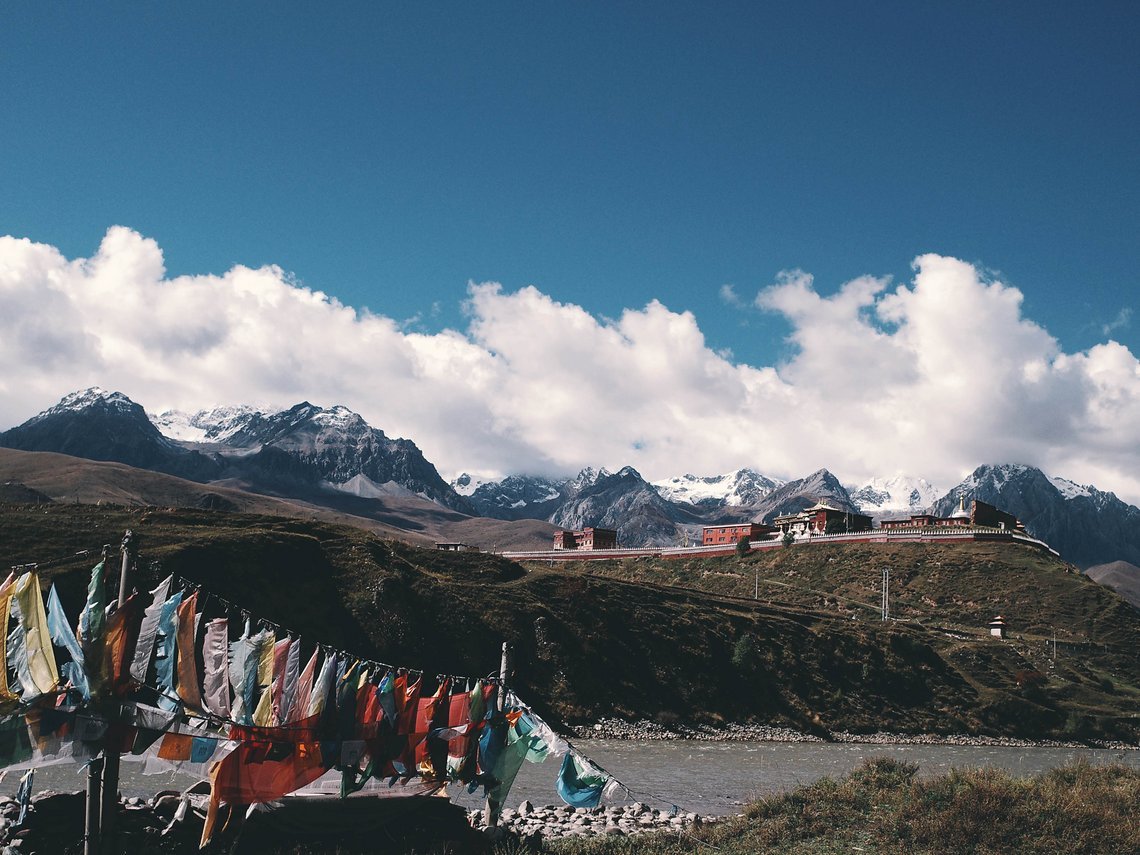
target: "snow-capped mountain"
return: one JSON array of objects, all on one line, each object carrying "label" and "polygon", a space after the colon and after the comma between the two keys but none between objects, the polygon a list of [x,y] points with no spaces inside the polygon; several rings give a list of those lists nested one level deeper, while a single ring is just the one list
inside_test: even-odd
[{"label": "snow-capped mountain", "polygon": [[897,514],[903,516],[928,510],[941,495],[927,479],[898,475],[888,478],[873,478],[860,487],[847,487],[851,500],[863,513],[876,518]]},{"label": "snow-capped mountain", "polygon": [[1119,561],[1140,564],[1140,508],[1126,504],[1112,494],[1062,478],[1051,478],[1038,468],[1021,464],[982,465],[933,505],[933,512],[940,515],[952,513],[963,499],[967,507],[972,499],[979,499],[1017,516],[1030,534],[1048,543],[1066,559],[1082,567]]},{"label": "snow-capped mountain", "polygon": [[186,440],[163,435],[141,407],[121,393],[94,388],[66,395],[58,404],[0,436],[0,445],[31,451],[52,451],[90,459],[115,461],[203,482],[225,478],[254,490],[310,499],[331,491],[364,498],[414,494],[469,515],[477,513],[467,500],[455,494],[411,440],[391,439],[346,407],[323,408],[304,402],[281,412],[266,414],[248,406],[202,412],[189,417],[168,413],[158,419],[169,432]]},{"label": "snow-capped mountain", "polygon": [[496,481],[483,481],[464,475],[448,486],[411,440],[390,438],[345,406],[321,407],[305,402],[278,412],[245,405],[186,414],[168,410],[149,419],[143,408],[121,393],[94,387],[66,395],[55,405],[0,435],[0,445],[30,451],[50,451],[97,460],[114,461],[203,482],[225,479],[257,492],[297,497],[341,507],[358,501],[417,495],[459,512],[508,520],[537,519],[568,528],[595,526],[618,529],[622,545],[666,545],[705,524],[750,520],[770,522],[777,515],[798,511],[818,502],[879,517],[927,511],[946,516],[976,497],[1017,516],[1030,532],[1082,567],[1119,561],[1140,565],[1140,509],[1120,501],[1115,495],[1021,464],[982,465],[939,500],[928,481],[910,477],[877,478],[849,491],[825,468],[801,479],[781,483],[747,468],[705,478],[687,474],[649,484],[630,466],[614,472],[588,467],[568,479],[515,475]]},{"label": "snow-capped mountain", "polygon": [[116,462],[201,481],[217,477],[220,467],[209,457],[187,449],[162,435],[148,419],[143,408],[121,393],[92,387],[65,396],[55,405],[0,435],[0,446],[29,451],[48,451],[95,460]]},{"label": "snow-capped mountain", "polygon": [[749,468],[741,468],[725,474],[701,477],[690,474],[652,482],[653,486],[663,498],[674,503],[686,503],[706,512],[714,512],[727,508],[756,508],[764,498],[784,483],[767,477]]},{"label": "snow-capped mountain", "polygon": [[821,501],[842,509],[858,511],[834,476],[825,469],[797,481],[782,483],[745,468],[719,476],[702,477],[686,475],[649,484],[634,468],[626,466],[614,474],[603,468],[586,467],[573,478],[557,479],[529,476],[510,476],[498,481],[477,481],[469,476],[460,476],[451,487],[464,491],[481,515],[506,520],[543,519],[563,528],[578,529],[589,526],[617,529],[622,546],[673,545],[704,524],[770,519],[778,514],[797,511]]},{"label": "snow-capped mountain", "polygon": [[97,385],[86,389],[73,392],[64,396],[58,403],[28,420],[20,427],[27,427],[62,415],[96,409],[106,412],[116,412],[133,415],[136,406],[131,399],[119,392],[106,391]]},{"label": "snow-capped mountain", "polygon": [[372,427],[358,414],[341,405],[323,409],[306,401],[286,410],[268,415],[257,413],[241,418],[223,440],[216,443],[218,456],[247,476],[252,476],[260,483],[279,488],[298,486],[319,486],[362,497],[373,498],[392,494],[392,485],[461,512],[475,514],[473,506],[448,486],[414,443],[405,439],[390,439],[380,430]]}]

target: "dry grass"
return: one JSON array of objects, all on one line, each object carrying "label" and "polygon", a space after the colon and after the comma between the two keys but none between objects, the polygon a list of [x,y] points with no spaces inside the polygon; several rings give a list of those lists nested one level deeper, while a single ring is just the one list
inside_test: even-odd
[{"label": "dry grass", "polygon": [[957,770],[932,780],[917,779],[915,766],[882,758],[871,760],[841,780],[824,779],[812,785],[750,804],[742,818],[713,826],[683,838],[666,835],[628,839],[603,838],[550,844],[547,850],[566,855],[617,855],[635,852],[662,855],[696,852],[717,852],[729,855],[766,852],[820,855],[835,852],[911,853],[915,855],[980,855],[984,853],[1140,853],[1140,772],[1123,766],[1070,765],[1034,778],[1020,778],[995,770]]}]

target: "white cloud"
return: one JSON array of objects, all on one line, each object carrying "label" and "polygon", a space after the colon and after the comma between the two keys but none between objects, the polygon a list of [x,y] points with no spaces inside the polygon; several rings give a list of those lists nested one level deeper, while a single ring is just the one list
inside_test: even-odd
[{"label": "white cloud", "polygon": [[718,293],[721,301],[727,305],[734,308],[741,308],[745,305],[739,296],[734,285],[730,283],[724,283],[720,288]]},{"label": "white cloud", "polygon": [[1127,329],[1131,323],[1132,309],[1129,307],[1122,307],[1114,319],[1102,326],[1102,332],[1105,336],[1109,336],[1118,329]]},{"label": "white cloud", "polygon": [[355,310],[298,284],[276,266],[166,279],[160,247],[127,228],[114,227],[91,259],[68,260],[52,246],[0,237],[0,427],[15,425],[77,388],[95,384],[122,391],[151,410],[268,400],[348,405],[390,435],[411,437],[444,473],[571,472],[584,465],[635,465],[646,477],[719,473],[746,464],[780,477],[798,477],[825,465],[847,482],[902,471],[925,476],[944,489],[982,462],[1025,462],[1140,502],[1140,364],[1129,350],[1113,341],[1067,355],[1047,332],[1021,315],[1022,293],[953,258],[921,255],[909,284],[861,276],[825,297],[803,271],[786,273],[756,296],[755,305],[788,319],[795,355],[778,367],[742,365],[709,347],[693,314],[674,312],[655,300],[609,321],[529,287],[509,293],[493,282],[468,286],[467,328],[426,335],[384,316]]}]

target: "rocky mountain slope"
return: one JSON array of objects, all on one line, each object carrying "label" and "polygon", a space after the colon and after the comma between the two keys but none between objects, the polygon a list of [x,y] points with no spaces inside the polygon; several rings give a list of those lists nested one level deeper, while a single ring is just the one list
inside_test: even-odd
[{"label": "rocky mountain slope", "polygon": [[852,502],[846,490],[832,473],[825,469],[821,469],[804,478],[788,481],[766,495],[760,503],[752,509],[751,520],[759,522],[770,522],[777,516],[798,512],[818,503],[824,503],[841,510],[859,513],[859,507]]},{"label": "rocky mountain slope", "polygon": [[[629,466],[615,473],[587,468],[572,479],[513,475],[498,481],[479,482],[465,475],[448,485],[410,439],[391,439],[345,407],[322,408],[306,402],[278,412],[242,405],[188,414],[170,411],[148,417],[141,407],[121,394],[91,389],[66,396],[59,404],[0,435],[0,446],[120,462],[205,483],[216,483],[330,507],[339,512],[400,524],[384,505],[385,500],[424,498],[454,512],[509,522],[526,521],[576,528],[589,525],[618,529],[622,546],[670,545],[698,537],[701,525],[743,521],[764,521],[821,502],[881,519],[930,509],[939,514],[950,514],[962,500],[981,499],[1019,516],[1030,533],[1057,548],[1065,558],[1083,567],[1120,560],[1140,565],[1140,510],[1105,492],[1019,465],[984,465],[939,500],[932,485],[920,478],[873,479],[859,487],[844,487],[827,469],[785,483],[747,468],[704,478],[688,474],[650,484]],[[409,531],[420,531],[420,522],[408,520]]]},{"label": "rocky mountain slope", "polygon": [[509,476],[499,481],[475,483],[469,475],[464,474],[450,484],[460,495],[465,496],[481,516],[507,520],[532,519],[549,519],[568,496],[568,479],[557,480],[531,476]]},{"label": "rocky mountain slope", "polygon": [[1125,561],[1116,561],[1107,564],[1095,565],[1086,569],[1086,575],[1098,583],[1111,589],[1140,610],[1140,567]]},{"label": "rocky mountain slope", "polygon": [[586,480],[581,477],[570,484],[571,494],[559,507],[550,519],[553,524],[564,529],[579,530],[587,526],[617,529],[619,545],[675,545],[678,535],[678,523],[686,518],[685,512],[667,501],[632,467],[624,467],[613,475],[603,470],[596,474],[589,472]]},{"label": "rocky mountain slope", "polygon": [[28,451],[49,451],[95,460],[112,461],[202,481],[217,477],[222,468],[217,461],[199,452],[190,450],[163,436],[148,418],[143,408],[122,394],[94,387],[67,395],[57,404],[20,425],[0,434],[0,446]]},{"label": "rocky mountain slope", "polygon": [[345,407],[323,408],[304,402],[279,413],[264,414],[245,407],[186,416],[169,411],[157,420],[179,435],[192,437],[181,441],[163,435],[140,406],[122,394],[94,388],[66,396],[59,404],[0,435],[0,446],[32,451],[49,451],[97,460],[113,461],[204,482],[223,480],[256,491],[316,500],[332,492],[367,499],[394,494],[417,495],[464,514],[476,514],[474,507],[451,489],[412,441],[404,439],[391,439]]}]

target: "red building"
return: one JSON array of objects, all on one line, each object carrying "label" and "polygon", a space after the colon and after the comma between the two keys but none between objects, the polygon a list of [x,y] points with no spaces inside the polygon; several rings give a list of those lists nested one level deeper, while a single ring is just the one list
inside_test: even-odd
[{"label": "red building", "polygon": [[867,515],[838,509],[819,503],[798,513],[779,516],[774,519],[775,526],[785,533],[796,535],[808,535],[842,533],[854,533],[872,530],[872,518]]},{"label": "red building", "polygon": [[977,527],[997,528],[1012,531],[1024,531],[1024,527],[1016,517],[989,504],[978,500],[973,500],[969,512],[964,509],[964,495],[960,500],[959,509],[948,517],[939,517],[929,514],[913,514],[909,519],[887,520],[880,521],[880,528],[885,529]]},{"label": "red building", "polygon": [[749,541],[765,539],[770,534],[776,531],[774,527],[760,523],[740,523],[727,525],[707,526],[703,527],[703,545],[718,545],[735,544],[743,537],[747,537]]},{"label": "red building", "polygon": [[561,530],[554,533],[553,540],[553,549],[558,550],[589,550],[612,549],[617,548],[617,531],[602,528],[587,527],[580,531]]}]

